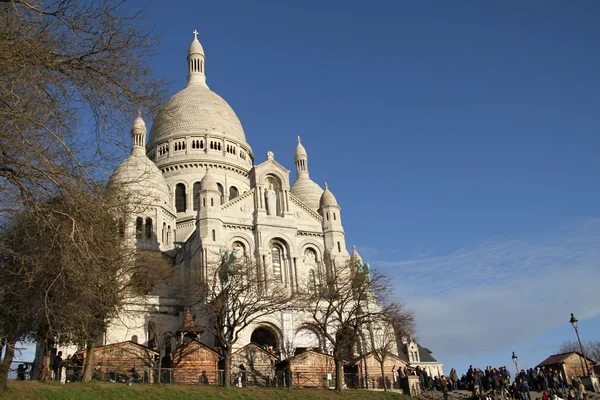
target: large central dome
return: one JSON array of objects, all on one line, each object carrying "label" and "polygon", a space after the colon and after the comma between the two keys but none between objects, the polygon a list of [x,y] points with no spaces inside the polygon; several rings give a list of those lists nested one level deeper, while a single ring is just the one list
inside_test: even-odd
[{"label": "large central dome", "polygon": [[185,136],[186,134],[221,133],[232,139],[236,139],[242,142],[246,142],[245,135],[241,124],[236,114],[226,101],[204,84],[193,82],[172,97],[157,115],[150,133],[149,140],[150,145],[176,137]]}]

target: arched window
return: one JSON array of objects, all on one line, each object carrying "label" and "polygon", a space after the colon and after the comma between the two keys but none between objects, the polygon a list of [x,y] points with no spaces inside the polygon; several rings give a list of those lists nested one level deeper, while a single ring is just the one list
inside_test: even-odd
[{"label": "arched window", "polygon": [[164,245],[165,242],[166,236],[167,231],[166,233],[166,224],[167,223],[163,222],[162,235],[161,241]]},{"label": "arched window", "polygon": [[200,208],[200,186],[201,186],[200,182],[196,182],[193,186],[193,210],[196,211]]},{"label": "arched window", "polygon": [[136,220],[136,224],[135,235],[136,239],[141,239],[143,236],[143,218],[141,217],[137,217]]},{"label": "arched window", "polygon": [[153,226],[153,222],[151,218],[146,218],[145,225],[145,236],[147,239],[151,239],[152,238]]},{"label": "arched window", "polygon": [[237,188],[233,186],[232,185],[229,189],[229,200],[231,200],[239,196],[239,192]]},{"label": "arched window", "polygon": [[138,337],[137,335],[133,335],[131,338],[131,340],[132,342],[137,344],[138,342]]},{"label": "arched window", "polygon": [[167,230],[167,243],[171,244],[173,240],[172,236],[172,233],[170,225],[168,225]]},{"label": "arched window", "polygon": [[245,247],[243,243],[239,241],[237,241],[233,243],[232,248],[237,260],[242,260],[246,255],[246,251]]},{"label": "arched window", "polygon": [[176,185],[175,196],[175,198],[176,212],[185,212],[186,210],[186,189],[184,184],[180,183]]},{"label": "arched window", "polygon": [[224,202],[224,190],[223,186],[219,183],[217,183],[218,191],[219,191],[220,203],[218,204],[223,204]]},{"label": "arched window", "polygon": [[273,275],[274,281],[278,282],[282,282],[282,253],[281,249],[277,246],[273,246],[271,250],[272,263],[273,271]]}]

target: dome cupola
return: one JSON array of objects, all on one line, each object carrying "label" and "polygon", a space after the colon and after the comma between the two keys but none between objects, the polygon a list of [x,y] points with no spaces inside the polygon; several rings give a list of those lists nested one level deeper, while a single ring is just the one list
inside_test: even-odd
[{"label": "dome cupola", "polygon": [[203,191],[214,191],[218,192],[218,185],[217,181],[209,169],[206,173],[200,183],[200,190]]},{"label": "dome cupola", "polygon": [[320,206],[321,208],[327,206],[338,206],[337,200],[333,194],[329,189],[327,183],[325,183],[325,189],[320,199]]},{"label": "dome cupola", "polygon": [[194,30],[194,37],[187,54],[188,83],[183,89],[171,97],[158,112],[149,135],[147,150],[149,156],[165,174],[168,182],[172,184],[169,173],[184,168],[191,172],[190,167],[200,172],[208,166],[223,170],[230,170],[246,179],[253,164],[253,153],[246,139],[243,128],[235,112],[225,100],[207,86],[205,69],[206,65],[206,58],[204,50],[197,37],[198,32]]},{"label": "dome cupola", "polygon": [[161,172],[157,167],[146,155],[144,142],[146,135],[146,126],[140,111],[133,124],[131,132],[132,138],[131,154],[117,167],[109,180],[108,188],[114,188],[133,198],[131,203],[144,206],[160,206],[173,213],[168,186]]},{"label": "dome cupola", "polygon": [[315,211],[317,211],[319,207],[319,203],[323,190],[319,185],[310,179],[308,169],[308,156],[305,148],[301,143],[300,135],[297,138],[297,145],[294,154],[294,159],[296,166],[296,180],[289,191],[309,207]]}]

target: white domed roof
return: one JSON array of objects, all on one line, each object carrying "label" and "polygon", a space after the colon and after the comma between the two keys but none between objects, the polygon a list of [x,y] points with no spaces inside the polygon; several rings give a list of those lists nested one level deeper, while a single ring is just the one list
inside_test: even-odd
[{"label": "white domed roof", "polygon": [[320,199],[320,207],[327,206],[338,206],[337,200],[333,194],[329,189],[327,183],[325,183],[325,189]]},{"label": "white domed roof", "polygon": [[200,54],[204,55],[204,51],[202,46],[200,42],[198,40],[196,34],[195,37],[190,46],[188,53],[188,55],[196,54]]},{"label": "white domed roof", "polygon": [[290,190],[292,194],[299,198],[302,202],[315,211],[319,208],[320,204],[320,200],[323,193],[323,189],[316,183],[309,178],[308,175],[302,175],[295,181]]},{"label": "white domed roof", "polygon": [[236,114],[226,101],[202,83],[191,84],[173,96],[159,112],[153,123],[149,138],[149,146],[173,137],[180,136],[191,133],[221,133],[244,142],[246,141],[244,130]]},{"label": "white domed roof", "polygon": [[200,183],[200,190],[205,190],[218,191],[218,187],[217,182],[215,178],[209,169],[202,179]]},{"label": "white domed roof", "polygon": [[303,159],[307,159],[307,152],[303,145],[301,143],[300,138],[298,135],[297,141],[297,145],[294,154],[294,160],[297,161]]},{"label": "white domed roof", "polygon": [[122,190],[128,195],[134,197],[133,203],[139,202],[140,205],[151,206],[161,206],[172,212],[169,190],[168,186],[161,172],[155,164],[146,156],[144,151],[134,151],[131,155],[124,160],[115,170],[109,181],[109,187],[119,185],[118,190]]}]

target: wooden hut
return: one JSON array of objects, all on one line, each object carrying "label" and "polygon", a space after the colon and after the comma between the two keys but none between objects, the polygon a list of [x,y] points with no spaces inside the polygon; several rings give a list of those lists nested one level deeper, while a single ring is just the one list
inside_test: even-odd
[{"label": "wooden hut", "polygon": [[[93,360],[94,372],[101,379],[109,379],[115,374],[127,374],[128,371],[135,367],[136,371],[147,381],[152,382],[152,373],[155,361],[158,358],[159,354],[149,348],[131,341],[127,341],[95,347],[93,351],[94,356]],[[79,353],[84,357],[86,356],[86,350]]]},{"label": "wooden hut", "polygon": [[557,370],[563,373],[566,378],[570,382],[573,377],[578,376],[586,376],[588,373],[593,371],[594,361],[585,357],[579,352],[567,352],[569,353],[553,354],[536,366],[539,367],[544,367],[547,369]]},{"label": "wooden hut", "polygon": [[244,371],[242,377],[244,385],[255,386],[269,386],[273,383],[275,366],[279,360],[278,357],[254,343],[249,343],[232,354],[232,374]]},{"label": "wooden hut", "polygon": [[171,353],[171,357],[173,369],[173,382],[181,384],[200,384],[217,385],[219,381],[218,376],[218,368],[219,354],[205,345],[195,339],[180,346]]},{"label": "wooden hut", "polygon": [[[399,388],[398,377],[398,369],[401,368],[408,372],[410,368],[408,363],[400,356],[392,354],[386,356],[383,364],[384,375],[382,375],[380,362],[377,359],[375,353],[371,352],[354,360],[350,364],[356,366],[356,376],[351,376],[347,377],[347,385],[350,387],[366,387],[383,389],[384,384],[389,388]],[[367,378],[367,382],[363,381]]]},{"label": "wooden hut", "polygon": [[287,372],[287,377],[290,378],[293,386],[302,387],[329,387],[335,385],[335,364],[333,356],[310,350],[284,360],[276,367]]}]

